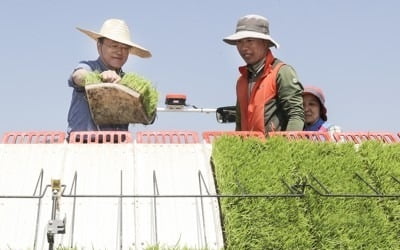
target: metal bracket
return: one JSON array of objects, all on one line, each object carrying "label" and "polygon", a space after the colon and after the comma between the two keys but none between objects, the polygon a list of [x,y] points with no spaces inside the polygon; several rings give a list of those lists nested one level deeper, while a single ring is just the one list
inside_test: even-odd
[{"label": "metal bracket", "polygon": [[50,234],[65,234],[66,221],[66,217],[65,216],[63,220],[57,219],[53,220],[49,220],[47,228],[47,233]]}]

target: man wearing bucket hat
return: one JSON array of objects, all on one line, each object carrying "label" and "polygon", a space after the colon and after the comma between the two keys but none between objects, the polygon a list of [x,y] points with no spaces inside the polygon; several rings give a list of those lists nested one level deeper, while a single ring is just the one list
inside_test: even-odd
[{"label": "man wearing bucket hat", "polygon": [[97,49],[99,56],[96,60],[86,61],[81,61],[75,68],[68,81],[68,85],[73,88],[72,98],[68,114],[68,134],[73,131],[88,131],[105,130],[109,131],[122,130],[127,131],[129,124],[115,125],[98,125],[93,121],[85,92],[85,78],[89,72],[99,71],[103,82],[116,83],[120,81],[124,74],[122,67],[126,62],[129,55],[136,55],[143,58],[151,57],[151,53],[146,49],[131,41],[130,31],[125,21],[118,19],[107,19],[102,26],[100,32],[96,32],[80,28],[77,29],[96,41]]},{"label": "man wearing bucket hat", "polygon": [[264,17],[257,15],[246,15],[238,20],[235,33],[222,40],[230,45],[235,45],[240,55],[247,65],[239,67],[240,76],[237,81],[236,90],[237,95],[236,114],[236,130],[251,131],[259,131],[265,134],[271,131],[283,131],[288,130],[295,131],[299,131],[303,130],[304,122],[304,114],[302,96],[303,87],[299,81],[296,73],[293,68],[274,57],[270,49],[272,47],[279,47],[278,43],[270,36],[268,20]]},{"label": "man wearing bucket hat", "polygon": [[325,97],[323,92],[320,88],[313,86],[305,86],[303,94],[303,101],[305,116],[305,124],[304,131],[309,131],[334,132],[341,132],[341,128],[335,125],[329,124],[327,121],[327,109],[325,105]]}]

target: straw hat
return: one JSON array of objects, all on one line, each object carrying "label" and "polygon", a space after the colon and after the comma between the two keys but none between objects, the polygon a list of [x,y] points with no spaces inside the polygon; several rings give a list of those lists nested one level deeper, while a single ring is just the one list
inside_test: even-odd
[{"label": "straw hat", "polygon": [[323,92],[320,88],[313,86],[305,86],[304,88],[303,95],[310,94],[314,96],[319,100],[321,108],[321,118],[325,121],[327,121],[327,110],[325,104],[325,98]]},{"label": "straw hat", "polygon": [[84,29],[77,27],[77,29],[90,37],[95,40],[100,39],[98,38],[104,37],[126,45],[130,46],[131,48],[129,52],[140,57],[145,58],[151,57],[151,52],[139,45],[131,41],[130,33],[128,25],[123,20],[117,19],[107,19],[103,24],[101,28],[100,32],[96,32]]},{"label": "straw hat", "polygon": [[247,15],[242,17],[238,20],[235,33],[223,39],[223,41],[231,45],[235,45],[238,40],[246,38],[256,38],[270,41],[271,45],[279,49],[279,44],[270,36],[269,31],[269,23],[267,19],[263,16],[257,15],[251,14],[253,15]]}]

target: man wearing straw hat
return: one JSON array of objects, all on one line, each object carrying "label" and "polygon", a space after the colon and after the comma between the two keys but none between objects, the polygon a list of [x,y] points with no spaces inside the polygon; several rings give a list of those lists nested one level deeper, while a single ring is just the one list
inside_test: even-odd
[{"label": "man wearing straw hat", "polygon": [[236,32],[222,40],[230,45],[235,45],[240,55],[247,64],[239,68],[240,75],[237,82],[236,89],[237,96],[236,115],[236,130],[249,131],[259,131],[265,134],[271,131],[283,131],[287,130],[298,131],[302,131],[304,124],[304,115],[302,95],[303,89],[293,68],[274,57],[270,49],[272,47],[279,47],[278,43],[269,35],[269,24],[267,18],[257,15],[246,15],[237,21]]},{"label": "man wearing straw hat", "polygon": [[124,74],[122,67],[126,62],[130,54],[145,58],[151,57],[151,53],[146,49],[131,41],[130,31],[125,21],[118,19],[107,19],[102,26],[100,32],[96,32],[80,28],[76,28],[96,41],[97,45],[97,49],[99,56],[96,60],[88,61],[81,61],[73,71],[68,81],[68,85],[73,88],[72,98],[68,115],[68,134],[73,131],[93,131],[100,130],[113,131],[120,130],[127,131],[129,124],[115,125],[98,125],[93,121],[85,92],[85,78],[89,72],[99,71],[103,82],[118,83]]}]

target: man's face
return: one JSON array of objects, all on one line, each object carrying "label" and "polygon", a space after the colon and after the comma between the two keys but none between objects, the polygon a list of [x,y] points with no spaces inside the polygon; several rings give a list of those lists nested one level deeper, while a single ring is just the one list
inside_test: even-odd
[{"label": "man's face", "polygon": [[128,58],[129,54],[130,47],[124,44],[105,38],[102,42],[98,42],[97,46],[99,54],[102,60],[106,65],[108,68],[113,70],[120,69],[126,62]]},{"label": "man's face", "polygon": [[265,57],[268,50],[268,41],[262,39],[250,38],[243,38],[245,39],[238,40],[236,43],[237,48],[239,53],[243,59],[246,63],[251,65],[256,63],[263,59]]}]

